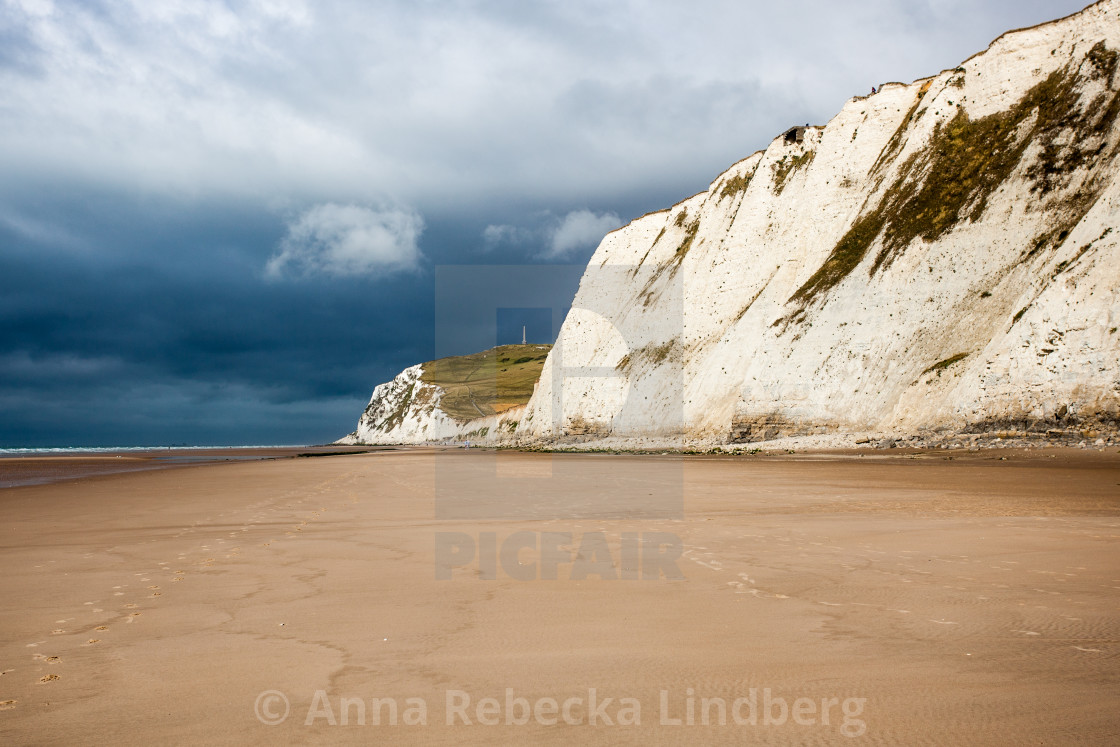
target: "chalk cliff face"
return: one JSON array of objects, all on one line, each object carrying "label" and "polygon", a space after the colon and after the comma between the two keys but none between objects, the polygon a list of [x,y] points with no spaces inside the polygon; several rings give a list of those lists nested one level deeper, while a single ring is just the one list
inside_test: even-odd
[{"label": "chalk cliff face", "polygon": [[524,344],[502,346],[471,355],[448,357],[410,367],[390,381],[376,387],[355,431],[338,442],[378,444],[436,442],[446,440],[492,440],[500,434],[507,437],[513,433],[550,349],[550,345]]},{"label": "chalk cliff face", "polygon": [[404,370],[391,381],[375,386],[370,402],[360,418],[355,432],[337,442],[355,444],[417,443],[452,438],[457,434],[460,425],[438,407],[443,393],[442,388],[421,381],[423,365],[415,365]]},{"label": "chalk cliff face", "polygon": [[[1104,1],[1062,21],[1005,35],[961,66],[909,85],[888,84],[875,96],[852,99],[827,126],[792,131],[722,174],[709,189],[665,211],[646,216],[607,236],[594,255],[521,426],[524,434],[551,439],[575,429],[626,437],[680,434],[715,441],[791,433],[914,430],[1080,418],[1114,420],[1120,403],[1120,288],[1118,146],[1120,3]],[[578,368],[603,371],[602,378],[568,376]]]},{"label": "chalk cliff face", "polygon": [[[1102,428],[1113,431],[1120,420],[1120,163],[1120,70],[1120,0],[1105,0],[1067,19],[1007,34],[960,66],[911,84],[888,84],[875,96],[853,98],[826,127],[795,128],[716,178],[709,189],[666,210],[645,216],[606,236],[593,257],[536,388],[515,429],[495,429],[502,437],[527,442],[593,437],[719,443],[818,433],[909,433],[990,429]],[[406,441],[416,428],[403,424],[394,432]]]},{"label": "chalk cliff face", "polygon": [[466,422],[454,419],[441,409],[440,404],[445,392],[442,387],[422,381],[423,365],[416,365],[405,370],[391,381],[377,386],[354,432],[334,443],[341,444],[417,444],[447,441],[489,443],[513,433],[524,406],[515,407],[498,414],[482,417]]}]

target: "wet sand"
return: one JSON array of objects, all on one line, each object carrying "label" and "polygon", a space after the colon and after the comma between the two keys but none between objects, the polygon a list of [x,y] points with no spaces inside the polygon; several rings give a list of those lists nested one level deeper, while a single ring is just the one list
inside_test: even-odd
[{"label": "wet sand", "polygon": [[242,461],[325,455],[346,451],[355,453],[369,451],[369,447],[307,446],[280,447],[155,448],[142,450],[94,451],[69,450],[62,452],[0,453],[0,489],[20,486],[44,484],[80,479],[84,477],[234,461]]},{"label": "wet sand", "polygon": [[[0,491],[0,738],[4,743],[301,742],[505,743],[1012,744],[1116,743],[1120,728],[1120,454],[1083,451],[871,453],[739,458],[521,454],[414,450],[319,458],[244,462],[114,475]],[[372,698],[396,699],[398,724],[389,726],[389,703],[380,703],[383,723],[374,725]],[[448,692],[470,722],[446,726]],[[591,689],[604,716],[590,725]],[[427,725],[405,725],[423,703]],[[470,558],[450,551],[474,542]],[[502,545],[523,545],[512,561]],[[684,579],[666,579],[675,562]]]}]

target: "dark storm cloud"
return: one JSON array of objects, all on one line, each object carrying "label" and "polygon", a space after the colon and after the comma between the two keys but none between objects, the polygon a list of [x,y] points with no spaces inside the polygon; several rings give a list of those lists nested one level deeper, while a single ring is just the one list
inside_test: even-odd
[{"label": "dark storm cloud", "polygon": [[[7,442],[98,443],[132,434],[125,442],[324,440],[337,434],[361,407],[362,390],[406,360],[431,355],[431,282],[418,276],[380,287],[375,279],[269,283],[259,279],[262,264],[278,238],[276,230],[252,225],[259,220],[227,206],[200,206],[184,211],[148,204],[142,209],[121,207],[108,221],[83,220],[79,230],[99,236],[98,248],[62,253],[0,229],[4,250],[0,257],[0,394]],[[308,402],[322,403],[323,413],[316,426]]]},{"label": "dark storm cloud", "polygon": [[[826,122],[848,98],[886,80],[910,80],[952,66],[1006,30],[1076,11],[1080,2],[1000,0],[979,4],[955,0],[779,3],[681,2],[357,2],[286,0],[0,0],[0,366],[0,444],[318,442],[350,431],[373,385],[432,355],[436,337],[434,284],[440,265],[585,263],[601,231],[702,190],[720,171],[760,147],[790,123]],[[575,293],[576,275],[562,268],[533,274],[541,307],[552,307]],[[500,341],[524,325],[547,327],[527,299],[499,313]],[[455,326],[456,350],[483,348],[496,340],[493,324]]]}]

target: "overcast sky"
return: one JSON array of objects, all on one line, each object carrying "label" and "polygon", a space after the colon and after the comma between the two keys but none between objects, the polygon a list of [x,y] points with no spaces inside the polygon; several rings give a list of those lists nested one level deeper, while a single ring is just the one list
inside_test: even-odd
[{"label": "overcast sky", "polygon": [[[909,81],[954,66],[1003,32],[1076,12],[1083,0],[805,0],[801,2],[513,0],[372,2],[329,0],[0,0],[0,446],[307,443],[328,441],[352,430],[373,386],[437,352],[436,277],[445,265],[531,265],[533,306],[567,307],[586,261],[603,234],[639,215],[688,197],[792,124],[826,123],[850,97],[889,80]],[[519,340],[496,339],[493,324],[455,327],[456,353]],[[527,313],[533,342],[552,334],[539,314]],[[521,329],[507,313],[502,328]]]}]

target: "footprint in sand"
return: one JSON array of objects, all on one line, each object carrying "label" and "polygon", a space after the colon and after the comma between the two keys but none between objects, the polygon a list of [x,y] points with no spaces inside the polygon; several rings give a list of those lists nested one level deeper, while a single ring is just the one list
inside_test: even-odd
[{"label": "footprint in sand", "polygon": [[104,631],[109,629],[108,626],[99,626],[95,628],[95,630],[100,631]]},{"label": "footprint in sand", "polygon": [[19,701],[15,700],[4,700],[0,702],[0,710],[9,710],[15,707],[15,704]]},{"label": "footprint in sand", "polygon": [[88,639],[85,645],[92,645],[96,644],[100,642],[100,639]]},{"label": "footprint in sand", "polygon": [[49,674],[39,679],[39,683],[45,683],[53,681],[60,679],[59,675],[55,674]]}]

